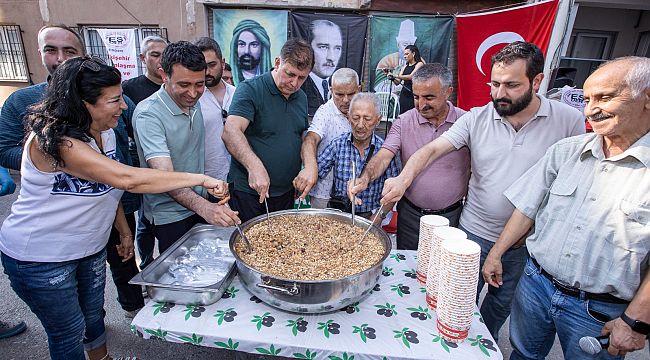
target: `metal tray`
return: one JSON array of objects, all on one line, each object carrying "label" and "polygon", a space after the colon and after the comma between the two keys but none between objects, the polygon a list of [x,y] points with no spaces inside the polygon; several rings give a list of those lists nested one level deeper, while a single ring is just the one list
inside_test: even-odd
[{"label": "metal tray", "polygon": [[167,272],[170,265],[172,265],[177,257],[185,254],[202,239],[209,238],[218,238],[225,243],[229,241],[231,234],[235,231],[235,227],[220,227],[212,225],[197,224],[165,251],[141,272],[130,280],[130,284],[145,285],[149,296],[153,301],[181,304],[209,305],[219,300],[236,274],[235,262],[230,268],[225,277],[218,279],[211,285],[203,287],[184,286],[164,284],[159,281]]}]

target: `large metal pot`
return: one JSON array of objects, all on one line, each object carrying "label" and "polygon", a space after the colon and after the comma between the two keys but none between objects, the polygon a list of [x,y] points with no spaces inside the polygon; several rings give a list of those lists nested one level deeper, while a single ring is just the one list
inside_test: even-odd
[{"label": "large metal pot", "polygon": [[[370,231],[383,241],[385,250],[382,259],[365,271],[344,278],[333,280],[317,280],[313,281],[286,279],[260,272],[244,262],[235,250],[236,241],[241,241],[240,233],[235,232],[231,235],[229,244],[230,248],[236,259],[236,264],[241,281],[248,290],[264,302],[274,307],[291,312],[302,313],[319,313],[335,311],[361,300],[368,295],[377,282],[381,274],[383,261],[389,256],[391,248],[390,237],[381,229],[374,226]],[[286,215],[303,217],[308,216],[322,216],[349,224],[352,215],[335,210],[306,209],[297,211],[289,210],[271,213],[271,217]],[[262,215],[248,221],[241,226],[244,231],[256,224],[266,220],[266,215]],[[356,225],[365,229],[371,224],[369,220],[356,216]]]}]

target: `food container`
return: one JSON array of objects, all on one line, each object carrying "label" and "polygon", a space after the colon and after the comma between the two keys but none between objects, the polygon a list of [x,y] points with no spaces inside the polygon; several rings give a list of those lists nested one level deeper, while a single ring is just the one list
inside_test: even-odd
[{"label": "food container", "polygon": [[164,279],[168,274],[169,267],[173,265],[177,258],[186,254],[203,239],[215,239],[219,242],[223,242],[223,248],[227,250],[226,243],[235,229],[234,227],[225,228],[212,225],[199,224],[192,228],[129,282],[130,284],[145,285],[149,296],[153,301],[181,304],[209,305],[219,300],[234,277],[236,273],[234,262],[229,264],[225,277],[215,278],[213,284],[206,286],[193,286],[168,284]]},{"label": "food container", "polygon": [[[336,311],[362,299],[368,295],[378,281],[382,269],[383,261],[389,256],[391,248],[390,239],[386,233],[375,225],[369,231],[379,238],[384,247],[384,253],[380,261],[363,271],[343,278],[330,280],[296,280],[279,277],[261,272],[245,263],[238,255],[235,250],[235,244],[242,239],[237,231],[231,235],[229,246],[236,259],[236,264],[240,279],[246,288],[252,293],[267,304],[286,311],[298,313],[320,313]],[[351,214],[329,209],[308,209],[298,211],[294,210],[278,211],[270,214],[271,218],[284,215],[304,217],[311,216],[323,216],[344,223],[347,227],[351,222]],[[258,223],[266,220],[266,213],[248,221],[242,225],[243,231]],[[371,223],[368,219],[356,216],[356,225],[365,230]]]}]

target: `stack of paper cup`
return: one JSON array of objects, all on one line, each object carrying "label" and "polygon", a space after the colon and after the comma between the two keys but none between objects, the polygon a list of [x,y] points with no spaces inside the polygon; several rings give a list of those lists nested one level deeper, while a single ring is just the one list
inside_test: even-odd
[{"label": "stack of paper cup", "polygon": [[418,282],[423,285],[426,285],[427,274],[429,266],[429,262],[431,249],[431,244],[433,237],[433,232],[435,228],[449,225],[449,220],[443,216],[433,215],[425,215],[420,218],[420,225],[417,260],[417,269],[416,273]]},{"label": "stack of paper cup", "polygon": [[429,263],[427,272],[426,289],[426,301],[428,305],[432,310],[436,310],[437,305],[439,273],[440,246],[444,240],[451,240],[456,241],[461,240],[465,240],[467,237],[464,231],[456,228],[445,226],[447,227],[438,227],[433,230],[433,236],[431,240]]},{"label": "stack of paper cup", "polygon": [[437,327],[442,338],[451,342],[462,342],[468,335],[469,329],[473,319],[479,271],[481,249],[479,245],[472,240],[446,240],[441,244],[437,312]]}]

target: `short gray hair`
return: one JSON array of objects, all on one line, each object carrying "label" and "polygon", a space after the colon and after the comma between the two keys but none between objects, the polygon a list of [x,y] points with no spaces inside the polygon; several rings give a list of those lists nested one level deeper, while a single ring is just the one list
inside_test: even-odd
[{"label": "short gray hair", "polygon": [[381,116],[381,102],[379,98],[375,93],[367,92],[362,92],[355,94],[350,103],[349,108],[351,110],[356,102],[367,102],[373,105],[377,114]]},{"label": "short gray hair", "polygon": [[149,50],[150,44],[156,42],[161,43],[165,43],[163,44],[168,45],[169,43],[166,39],[160,36],[155,35],[151,35],[144,38],[141,43],[141,52],[139,52],[143,55],[146,55],[147,51]]},{"label": "short gray hair", "polygon": [[438,78],[443,88],[452,86],[453,76],[450,69],[444,65],[439,63],[428,63],[423,65],[413,73],[412,78],[412,83],[421,83],[426,82],[434,78]]},{"label": "short gray hair", "polygon": [[650,58],[634,56],[627,56],[614,59],[601,64],[598,69],[611,65],[624,65],[626,62],[631,64],[630,68],[623,80],[630,89],[633,97],[636,98],[642,94],[646,89],[650,88]]},{"label": "short gray hair", "polygon": [[353,84],[359,86],[359,77],[356,71],[350,68],[340,68],[333,73],[331,77],[331,86],[334,86],[334,84],[346,85]]}]

